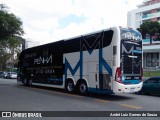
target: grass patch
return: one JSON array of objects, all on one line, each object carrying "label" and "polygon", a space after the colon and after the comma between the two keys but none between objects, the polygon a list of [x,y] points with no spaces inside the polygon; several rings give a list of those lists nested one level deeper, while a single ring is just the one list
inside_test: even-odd
[{"label": "grass patch", "polygon": [[149,77],[160,76],[160,71],[144,71],[143,77],[144,76],[145,77]]}]

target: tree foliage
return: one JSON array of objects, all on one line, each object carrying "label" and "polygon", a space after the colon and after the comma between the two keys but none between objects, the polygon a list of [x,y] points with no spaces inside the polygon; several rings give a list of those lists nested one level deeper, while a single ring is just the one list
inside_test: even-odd
[{"label": "tree foliage", "polygon": [[160,23],[158,22],[146,21],[148,22],[143,22],[145,23],[141,24],[139,28],[136,29],[140,32],[141,32],[143,39],[145,38],[147,34],[150,36],[150,41],[152,41],[152,36],[157,35],[155,34],[160,34]]},{"label": "tree foliage", "polygon": [[14,60],[14,56],[18,51],[19,53],[18,49],[19,44],[20,46],[20,39],[19,41],[20,36],[24,34],[24,32],[22,26],[22,21],[12,13],[9,13],[9,10],[7,6],[3,4],[0,4],[0,69],[1,71],[2,67],[3,69],[5,64],[1,62],[7,62],[8,60],[12,62],[11,63],[12,65]]},{"label": "tree foliage", "polygon": [[7,40],[7,38],[9,38],[13,36],[19,36],[23,34],[24,32],[23,33],[22,23],[20,19],[13,14],[12,13],[8,13],[7,8],[4,4],[0,4],[0,40]]}]

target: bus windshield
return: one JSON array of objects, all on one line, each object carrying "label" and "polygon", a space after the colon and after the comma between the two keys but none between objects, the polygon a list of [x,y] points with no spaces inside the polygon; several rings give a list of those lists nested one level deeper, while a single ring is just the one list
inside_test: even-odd
[{"label": "bus windshield", "polygon": [[121,61],[121,74],[124,76],[141,76],[142,70],[142,43],[141,34],[139,32],[132,29],[121,29],[121,49],[120,53]]}]

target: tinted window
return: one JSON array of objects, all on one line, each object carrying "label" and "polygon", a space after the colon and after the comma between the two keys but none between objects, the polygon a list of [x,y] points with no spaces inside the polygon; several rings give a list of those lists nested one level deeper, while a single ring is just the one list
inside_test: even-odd
[{"label": "tinted window", "polygon": [[159,83],[159,78],[151,78],[149,79],[144,83]]},{"label": "tinted window", "polygon": [[77,52],[81,51],[81,50],[83,51],[97,49],[105,47],[110,45],[112,40],[113,35],[113,31],[111,30],[107,30],[109,31],[104,31],[88,35],[86,35],[69,40],[65,41],[64,42],[64,53]]},{"label": "tinted window", "polygon": [[121,66],[122,74],[135,74],[139,75],[141,74],[142,64],[142,42],[141,35],[140,33],[136,31],[131,29],[132,30],[128,29],[121,29],[121,52],[120,50],[121,58]]}]

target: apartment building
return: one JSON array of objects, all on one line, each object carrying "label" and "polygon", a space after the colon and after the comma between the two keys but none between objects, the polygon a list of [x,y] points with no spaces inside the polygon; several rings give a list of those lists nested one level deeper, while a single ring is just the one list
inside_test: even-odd
[{"label": "apartment building", "polygon": [[[160,24],[160,0],[144,0],[142,4],[137,5],[137,9],[129,11],[127,15],[127,26],[136,29],[143,23],[147,21],[158,21]],[[143,63],[143,67],[146,68],[150,68],[160,67],[160,33],[156,33],[155,36],[152,36],[152,42],[150,42],[150,37],[146,35],[146,37],[147,38],[143,39],[143,57],[144,55]]]}]

